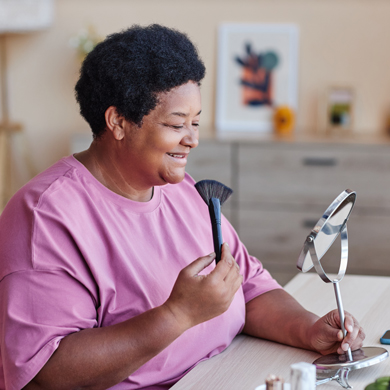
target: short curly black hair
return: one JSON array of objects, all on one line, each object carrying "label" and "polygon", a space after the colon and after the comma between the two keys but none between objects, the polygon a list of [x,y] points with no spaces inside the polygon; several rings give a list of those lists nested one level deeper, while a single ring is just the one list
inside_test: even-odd
[{"label": "short curly black hair", "polygon": [[103,134],[106,128],[105,113],[108,107],[112,106],[116,107],[118,114],[123,116],[126,120],[141,126],[143,117],[156,107],[158,93],[167,91],[191,81],[198,83],[205,77],[205,67],[198,54],[196,47],[184,33],[156,24],[144,27],[135,25],[118,33],[110,35],[90,52],[85,59],[80,70],[80,77],[75,87],[76,97],[80,107],[80,112],[90,126],[95,138]]}]

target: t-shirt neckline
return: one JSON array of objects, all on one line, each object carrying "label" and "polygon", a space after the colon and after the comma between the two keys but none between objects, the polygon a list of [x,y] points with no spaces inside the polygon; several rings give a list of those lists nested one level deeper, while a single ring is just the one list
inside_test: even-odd
[{"label": "t-shirt neckline", "polygon": [[78,160],[72,155],[69,156],[64,158],[65,162],[76,168],[77,172],[83,176],[99,193],[103,197],[111,202],[113,202],[122,207],[129,209],[134,212],[140,213],[144,213],[153,211],[160,205],[161,197],[161,186],[154,186],[153,197],[147,202],[140,202],[129,199],[122,196],[112,191],[105,186],[98,180],[94,177],[90,171]]}]

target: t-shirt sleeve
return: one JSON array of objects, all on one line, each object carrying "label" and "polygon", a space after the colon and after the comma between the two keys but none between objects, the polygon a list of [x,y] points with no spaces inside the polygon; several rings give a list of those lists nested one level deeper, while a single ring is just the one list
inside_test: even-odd
[{"label": "t-shirt sleeve", "polygon": [[263,268],[262,263],[256,258],[250,255],[249,254],[245,246],[239,238],[237,233],[227,219],[224,216],[222,221],[223,237],[224,241],[228,243],[235,259],[240,267],[240,271],[243,276],[243,282],[242,286],[246,303],[258,296],[266,292],[276,289],[280,289],[282,288],[275,279],[273,279],[269,272]]},{"label": "t-shirt sleeve", "polygon": [[[12,230],[6,229],[4,221],[2,221],[2,239],[5,245],[0,250],[1,264],[14,266],[2,278],[0,284],[0,328],[1,362],[2,366],[0,382],[4,381],[6,390],[21,389],[34,378],[60,344],[61,339],[72,333],[97,326],[97,288],[73,235],[64,222],[61,209],[52,202],[46,202],[44,207],[37,208],[16,223]],[[15,209],[20,211],[21,207]]]},{"label": "t-shirt sleeve", "polygon": [[78,281],[63,271],[59,270],[30,270],[13,273],[5,277],[0,283],[0,311],[2,318],[0,325],[1,349],[5,389],[15,390],[20,389],[30,382],[40,370],[58,347],[62,338],[70,334],[85,328],[91,328],[97,326],[95,304],[88,290]]}]

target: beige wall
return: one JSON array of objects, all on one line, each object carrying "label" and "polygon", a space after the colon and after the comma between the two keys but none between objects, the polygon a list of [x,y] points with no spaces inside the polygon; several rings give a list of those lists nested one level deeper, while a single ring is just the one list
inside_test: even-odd
[{"label": "beige wall", "polygon": [[210,135],[214,119],[217,39],[217,29],[220,22],[281,22],[296,23],[300,30],[299,76],[299,107],[297,131],[315,131],[318,126],[318,100],[329,85],[349,85],[355,88],[357,96],[356,132],[377,133],[383,132],[385,117],[390,108],[390,3],[385,0],[57,0],[54,25],[49,30],[26,35],[13,35],[7,37],[11,118],[22,123],[24,127],[23,135],[16,135],[13,146],[14,162],[13,189],[19,188],[31,175],[44,169],[69,152],[69,143],[71,135],[78,132],[88,132],[87,126],[79,115],[73,94],[73,87],[77,79],[79,65],[74,50],[68,46],[68,40],[82,28],[92,24],[100,35],[104,36],[135,23],[146,24],[156,22],[185,31],[198,46],[207,68],[207,75],[202,87],[203,97],[202,124],[205,130],[203,135]]}]

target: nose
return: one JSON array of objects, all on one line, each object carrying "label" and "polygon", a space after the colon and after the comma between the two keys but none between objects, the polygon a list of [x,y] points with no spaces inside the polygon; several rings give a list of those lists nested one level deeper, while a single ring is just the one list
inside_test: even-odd
[{"label": "nose", "polygon": [[198,138],[199,140],[199,132],[192,127],[194,126],[190,126],[188,129],[187,134],[183,137],[182,142],[183,145],[188,146],[191,148],[193,148],[197,147],[199,143]]}]

